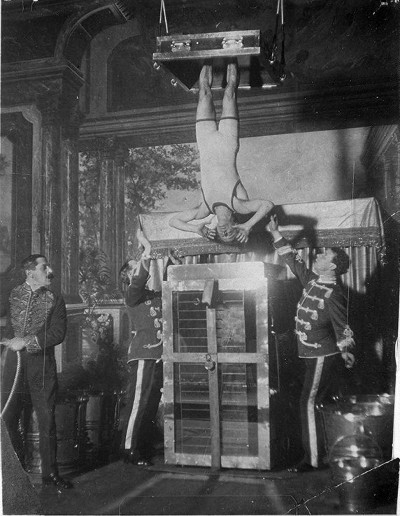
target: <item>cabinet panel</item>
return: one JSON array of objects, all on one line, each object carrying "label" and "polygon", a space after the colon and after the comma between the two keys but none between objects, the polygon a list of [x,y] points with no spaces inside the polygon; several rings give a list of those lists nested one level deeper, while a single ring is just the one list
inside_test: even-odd
[{"label": "cabinet panel", "polygon": [[167,463],[221,467],[256,468],[271,468],[269,441],[268,322],[267,281],[263,275],[263,264],[253,263],[250,278],[248,264],[229,264],[228,270],[222,269],[220,264],[183,266],[176,267],[163,289],[164,335],[164,361],[165,457]]}]

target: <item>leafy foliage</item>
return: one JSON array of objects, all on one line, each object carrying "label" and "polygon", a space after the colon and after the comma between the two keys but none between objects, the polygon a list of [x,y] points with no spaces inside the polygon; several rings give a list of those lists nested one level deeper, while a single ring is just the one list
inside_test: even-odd
[{"label": "leafy foliage", "polygon": [[[96,311],[96,306],[107,300],[120,298],[120,293],[116,290],[111,278],[110,258],[101,247],[100,230],[101,204],[105,201],[101,197],[101,152],[85,152],[80,155],[80,167],[79,182],[80,248],[79,293],[88,306],[82,322],[83,329],[87,338],[88,356],[84,367],[80,364],[76,364],[65,374],[64,383],[89,389],[91,391],[114,389],[125,384],[128,373],[125,352],[119,344],[113,343],[107,323]],[[131,254],[137,245],[136,234],[139,214],[154,210],[166,196],[169,190],[188,190],[198,188],[198,160],[197,151],[190,145],[173,145],[168,147],[130,149],[124,168],[125,172],[124,194],[125,202],[125,247]]]},{"label": "leafy foliage", "polygon": [[189,145],[171,145],[173,146],[131,149],[126,172],[125,190],[126,202],[126,231],[128,251],[131,255],[136,246],[135,237],[137,225],[137,218],[140,213],[147,213],[157,208],[158,204],[166,197],[168,190],[190,190],[197,189],[199,185],[196,174],[199,169],[197,150]]},{"label": "leafy foliage", "polygon": [[79,293],[81,297],[89,306],[94,307],[102,301],[109,299],[115,299],[120,297],[119,292],[114,290],[111,279],[111,274],[108,257],[102,250],[95,247],[86,246],[88,247],[81,248],[79,256],[80,263],[79,276]]},{"label": "leafy foliage", "polygon": [[[191,145],[175,144],[176,145],[130,149],[125,168],[125,204],[126,250],[131,254],[136,245],[137,216],[141,213],[145,213],[156,209],[165,198],[169,190],[193,190],[199,187],[197,176],[199,169],[197,149]],[[81,248],[99,249],[100,245],[100,182],[100,169],[101,165],[100,152],[81,152],[80,161],[80,175],[79,179],[80,193],[79,207],[80,219],[80,240]]]},{"label": "leafy foliage", "polygon": [[4,155],[0,153],[0,176],[5,174],[6,169],[10,166],[10,165],[5,156]]},{"label": "leafy foliage", "polygon": [[100,182],[100,169],[99,152],[93,153],[80,153],[80,160],[79,189],[79,210],[80,232],[80,244],[81,248],[86,247],[99,247],[100,217],[100,192],[99,188]]}]

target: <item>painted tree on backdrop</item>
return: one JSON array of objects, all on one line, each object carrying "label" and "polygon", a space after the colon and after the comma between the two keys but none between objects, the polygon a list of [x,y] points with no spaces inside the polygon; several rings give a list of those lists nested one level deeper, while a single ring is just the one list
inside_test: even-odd
[{"label": "painted tree on backdrop", "polygon": [[[197,147],[189,144],[177,144],[169,146],[131,149],[129,162],[126,175],[126,214],[127,248],[128,255],[132,255],[137,246],[136,237],[137,219],[138,213],[147,213],[158,209],[163,212],[162,202],[166,197],[169,190],[199,190],[199,164]],[[181,206],[177,206],[176,211],[180,210]]]},{"label": "painted tree on backdrop", "polygon": [[[127,255],[132,257],[137,248],[136,233],[139,214],[157,210],[163,211],[162,202],[167,196],[168,191],[177,190],[187,191],[199,189],[198,175],[199,171],[198,153],[196,146],[188,144],[174,144],[176,145],[130,149],[125,174],[125,246]],[[91,290],[106,291],[110,288],[110,277],[107,258],[100,246],[100,152],[85,152],[80,155],[79,198],[80,233],[80,256],[81,262],[80,273],[81,283],[91,281]],[[177,205],[177,210],[182,209]],[[91,262],[93,267],[88,267]]]}]

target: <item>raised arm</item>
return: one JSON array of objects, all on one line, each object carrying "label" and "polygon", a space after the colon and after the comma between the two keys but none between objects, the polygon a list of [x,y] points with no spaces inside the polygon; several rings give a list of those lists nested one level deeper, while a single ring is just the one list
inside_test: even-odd
[{"label": "raised arm", "polygon": [[266,227],[273,237],[274,241],[274,247],[279,255],[283,258],[295,276],[296,276],[304,287],[309,281],[317,276],[312,270],[308,269],[302,258],[286,239],[282,235],[279,230],[277,214],[271,215],[271,217],[269,222]]},{"label": "raised arm", "polygon": [[129,279],[129,285],[125,293],[125,301],[127,305],[133,307],[140,303],[145,293],[146,284],[149,277],[149,273],[151,254],[151,244],[140,228],[139,228],[136,234],[139,244],[143,249],[141,255],[138,259],[138,261],[134,260],[128,262],[129,268],[127,275]]},{"label": "raised arm", "polygon": [[206,218],[210,213],[206,205],[203,202],[201,205],[195,208],[183,211],[176,214],[168,221],[170,226],[183,231],[195,233],[203,237],[213,240],[215,237],[215,230],[206,227],[207,221],[205,221],[199,224],[190,224],[194,220],[201,220]]},{"label": "raised arm", "polygon": [[151,256],[151,244],[143,232],[139,227],[136,234],[138,242],[144,249],[141,257],[142,261],[147,260],[149,260]]},{"label": "raised arm", "polygon": [[234,227],[238,229],[238,233],[236,238],[239,242],[243,243],[247,242],[251,230],[254,225],[262,219],[273,209],[274,205],[271,201],[259,199],[256,199],[247,201],[235,199],[235,208],[238,213],[243,214],[254,213],[254,215],[246,222],[242,224],[236,224]]},{"label": "raised arm", "polygon": [[279,230],[279,224],[278,219],[276,214],[275,214],[270,217],[270,221],[269,222],[266,226],[266,228],[271,234],[275,243],[277,241],[283,238],[283,237]]}]

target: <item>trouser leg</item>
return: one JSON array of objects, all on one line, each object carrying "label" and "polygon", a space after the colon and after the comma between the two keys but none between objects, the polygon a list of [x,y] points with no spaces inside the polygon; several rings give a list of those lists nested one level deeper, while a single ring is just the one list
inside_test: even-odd
[{"label": "trouser leg", "polygon": [[51,473],[57,473],[56,452],[57,443],[56,439],[55,406],[57,387],[57,381],[55,367],[55,363],[52,357],[44,357],[45,361],[41,363],[35,357],[29,367],[29,383],[32,405],[36,413],[39,430],[39,449],[41,460],[41,472],[43,477],[47,476]]},{"label": "trouser leg", "polygon": [[143,419],[140,431],[139,446],[141,455],[146,458],[150,458],[153,454],[154,450],[154,445],[157,439],[156,422],[156,418],[161,396],[161,390],[163,383],[163,365],[161,361],[157,362],[151,361],[152,368],[148,371],[149,377],[151,376],[150,382],[151,386],[146,410]]},{"label": "trouser leg", "polygon": [[160,364],[156,364],[155,360],[135,360],[130,365],[132,374],[130,383],[128,387],[126,399],[126,405],[124,409],[124,425],[122,437],[122,446],[124,450],[136,451],[140,454],[143,449],[144,432],[143,427],[149,417],[156,417],[148,413],[153,385],[155,368]]},{"label": "trouser leg", "polygon": [[324,437],[321,418],[316,409],[316,405],[324,399],[328,391],[332,391],[332,382],[334,374],[334,366],[337,362],[337,355],[331,355],[333,356],[305,359],[306,371],[302,390],[300,398],[300,411],[302,435],[302,441],[304,453],[304,462],[318,468],[321,464],[325,451]]}]

